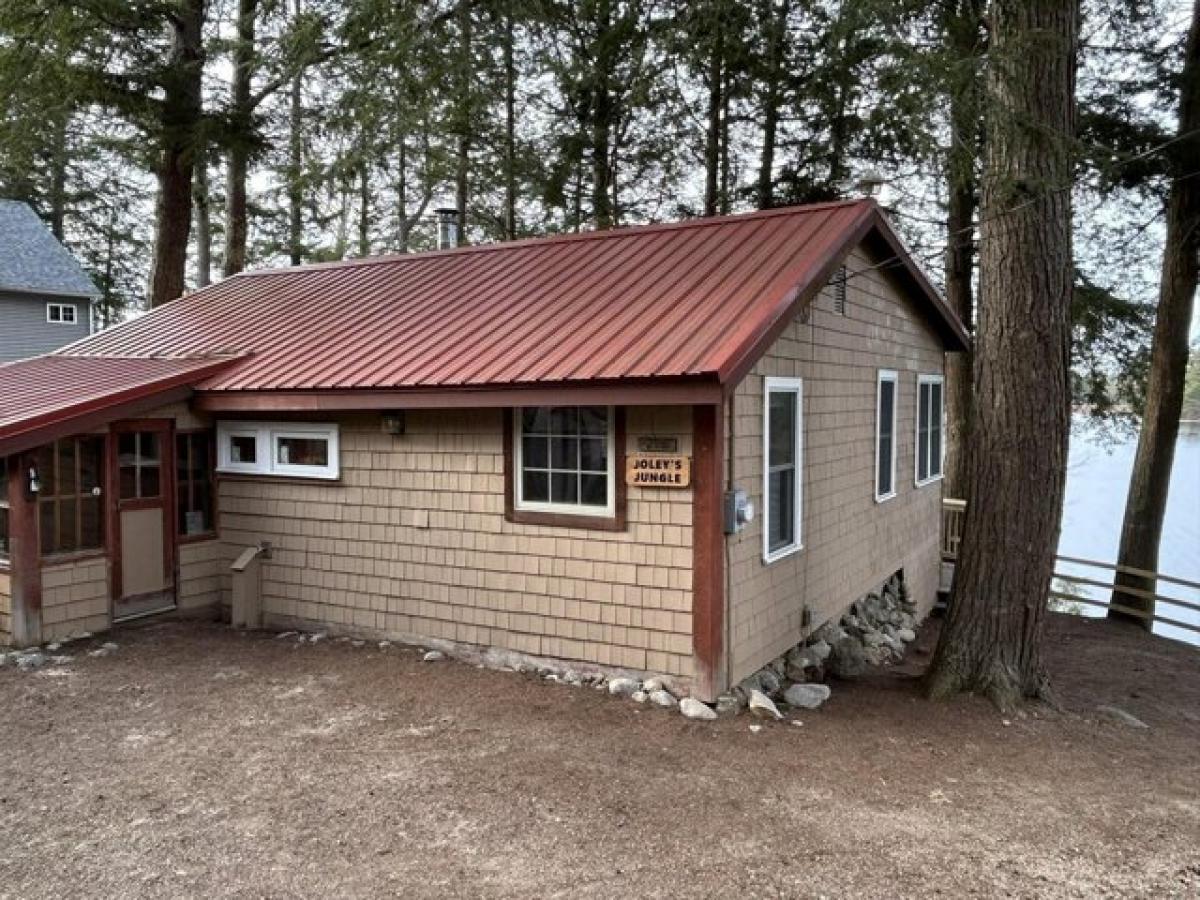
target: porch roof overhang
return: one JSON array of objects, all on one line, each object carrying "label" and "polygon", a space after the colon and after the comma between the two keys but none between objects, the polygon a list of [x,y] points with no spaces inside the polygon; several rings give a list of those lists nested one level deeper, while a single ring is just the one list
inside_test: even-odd
[{"label": "porch roof overhang", "polygon": [[10,456],[68,435],[92,430],[109,422],[189,397],[195,385],[232,363],[234,357],[170,358],[85,357],[48,355],[0,365],[0,457]]}]

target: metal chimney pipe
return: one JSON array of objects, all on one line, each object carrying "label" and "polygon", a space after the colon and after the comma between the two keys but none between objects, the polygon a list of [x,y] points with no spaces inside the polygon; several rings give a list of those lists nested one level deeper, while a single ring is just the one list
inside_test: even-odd
[{"label": "metal chimney pipe", "polygon": [[438,235],[437,246],[439,250],[451,249],[458,246],[458,213],[456,208],[439,208],[434,211],[438,221]]}]

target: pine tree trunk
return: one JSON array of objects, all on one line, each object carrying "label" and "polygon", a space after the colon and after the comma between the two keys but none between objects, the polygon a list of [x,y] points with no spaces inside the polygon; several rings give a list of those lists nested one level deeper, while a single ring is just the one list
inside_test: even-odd
[{"label": "pine tree trunk", "polygon": [[704,216],[715,216],[718,210],[720,164],[721,115],[722,105],[724,36],[720,2],[714,2],[711,8],[713,13],[712,32],[712,44],[707,75],[708,91],[705,154],[705,183]]},{"label": "pine tree trunk", "polygon": [[1046,682],[1041,657],[1043,625],[1060,526],[1069,433],[1069,355],[1072,282],[1071,199],[1078,0],[995,0],[991,8],[992,40],[987,84],[988,136],[980,233],[981,299],[974,371],[977,401],[968,441],[967,511],[951,604],[929,675],[929,695],[940,698],[959,691],[978,691],[1004,709],[1045,692]]},{"label": "pine tree trunk", "polygon": [[515,104],[516,72],[514,56],[514,33],[513,0],[508,0],[505,12],[503,57],[504,61],[504,88],[505,122],[504,167],[505,204],[504,209],[504,236],[508,241],[516,238],[516,141]]},{"label": "pine tree trunk", "polygon": [[[1146,405],[1126,503],[1117,564],[1154,572],[1158,570],[1158,554],[1181,415],[1188,357],[1188,341],[1200,264],[1200,182],[1194,171],[1200,161],[1200,2],[1195,3],[1180,83],[1178,140],[1167,148],[1172,180],[1167,203],[1166,232],[1158,307],[1152,346]],[[1118,572],[1111,602],[1154,614],[1155,600],[1122,591],[1121,586],[1154,594],[1157,580]],[[1110,610],[1109,617],[1136,621],[1149,631],[1153,621]]]},{"label": "pine tree trunk", "polygon": [[[980,93],[980,67],[975,61],[982,55],[983,0],[948,0],[945,27],[948,49],[956,63],[949,94],[949,109],[951,132],[947,161],[948,198],[946,268],[946,299],[969,331],[974,320],[973,274],[975,257],[974,244],[974,220],[978,202],[978,188],[975,169],[979,154],[980,119],[982,112]],[[972,384],[972,351],[961,353],[948,354],[945,363],[946,387],[946,439],[944,496],[961,499],[966,493],[966,438],[971,410]]]},{"label": "pine tree trunk", "polygon": [[371,197],[369,167],[364,159],[359,169],[359,210],[358,233],[358,256],[367,257],[371,252],[370,226],[371,218],[371,210],[370,203]]},{"label": "pine tree trunk", "polygon": [[186,0],[172,19],[172,45],[162,79],[164,91],[160,124],[161,133],[157,169],[156,230],[149,291],[150,305],[155,307],[176,299],[184,292],[188,243],[191,224],[192,182],[201,112],[201,96],[203,61],[202,28],[205,16],[206,0]]},{"label": "pine tree trunk", "polygon": [[778,10],[772,10],[772,2],[768,0],[764,8],[764,16],[769,22],[770,36],[766,90],[763,100],[762,109],[763,130],[757,188],[757,208],[768,209],[773,205],[774,163],[779,118],[780,96],[779,88],[783,73],[782,63],[787,33],[787,22],[790,10],[790,0],[780,0]]},{"label": "pine tree trunk", "polygon": [[248,230],[247,183],[253,111],[251,107],[251,93],[255,51],[258,0],[239,0],[236,23],[236,41],[233,53],[232,96],[230,123],[233,136],[227,153],[225,241],[223,259],[223,274],[228,277],[245,269]]},{"label": "pine tree trunk", "polygon": [[193,211],[196,227],[196,257],[195,276],[197,288],[207,287],[211,282],[212,263],[211,258],[211,226],[207,147],[201,146],[197,155],[193,189]]},{"label": "pine tree trunk", "polygon": [[59,241],[63,241],[65,235],[67,163],[68,159],[68,137],[67,130],[69,115],[61,112],[55,116],[54,143],[52,149],[51,167],[49,225],[51,232]]},{"label": "pine tree trunk", "polygon": [[[301,73],[297,72],[291,80],[289,110],[288,162],[287,170],[288,228],[287,242],[290,265],[301,265],[304,257],[303,226],[303,192],[302,177],[304,161],[303,154],[303,114],[303,82]],[[303,14],[303,0],[294,0],[293,14],[297,20]]]},{"label": "pine tree trunk", "polygon": [[459,54],[456,76],[457,80],[456,97],[456,129],[455,184],[457,220],[457,242],[460,247],[467,242],[467,210],[469,199],[469,186],[472,114],[472,78],[473,74],[471,0],[459,0],[457,11],[459,27]]}]

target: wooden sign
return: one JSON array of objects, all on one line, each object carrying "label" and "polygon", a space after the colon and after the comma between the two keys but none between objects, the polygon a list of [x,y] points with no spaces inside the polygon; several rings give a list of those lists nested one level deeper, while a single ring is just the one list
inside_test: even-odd
[{"label": "wooden sign", "polygon": [[690,486],[691,458],[683,455],[632,454],[626,458],[626,483],[631,486],[648,487],[682,488]]},{"label": "wooden sign", "polygon": [[637,439],[638,452],[650,454],[678,454],[678,438],[671,436],[666,437],[641,435]]}]

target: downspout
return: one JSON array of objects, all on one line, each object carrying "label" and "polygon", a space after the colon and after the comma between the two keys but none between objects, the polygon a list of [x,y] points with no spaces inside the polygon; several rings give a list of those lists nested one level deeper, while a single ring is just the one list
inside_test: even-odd
[{"label": "downspout", "polygon": [[[724,613],[722,623],[722,645],[724,651],[722,655],[723,679],[724,691],[732,688],[731,638],[732,598],[732,577],[731,570],[732,554],[729,535],[723,535],[724,564],[723,569],[723,593]],[[727,446],[725,456],[726,477],[725,491],[733,491],[735,472],[734,464],[735,428],[734,408],[735,388],[729,388],[723,401],[725,408],[723,418],[726,424]]]}]

